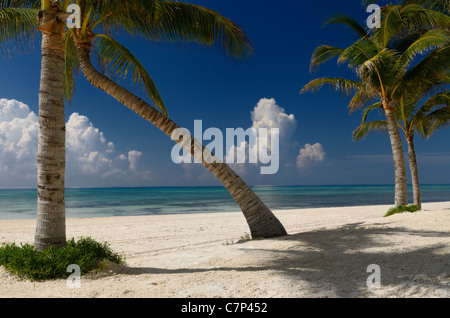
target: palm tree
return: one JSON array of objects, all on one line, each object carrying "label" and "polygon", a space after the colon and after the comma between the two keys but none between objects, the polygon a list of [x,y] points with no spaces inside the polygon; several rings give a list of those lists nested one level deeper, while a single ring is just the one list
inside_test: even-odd
[{"label": "palm tree", "polygon": [[[191,42],[216,47],[223,50],[224,54],[240,59],[251,53],[252,49],[248,39],[239,26],[217,13],[206,8],[181,2],[145,0],[125,1],[94,1],[86,0],[77,2],[80,6],[83,18],[82,28],[65,30],[63,49],[58,41],[58,57],[61,62],[60,52],[64,52],[64,78],[60,82],[60,77],[52,79],[64,84],[63,89],[66,99],[70,100],[75,87],[74,75],[81,71],[91,83],[109,94],[172,137],[172,132],[179,127],[168,118],[165,106],[150,76],[138,59],[125,47],[113,38],[116,33],[123,32],[149,40],[187,43]],[[205,154],[200,161],[222,182],[242,209],[253,236],[266,237],[282,236],[287,234],[283,226],[270,210],[254,193],[235,172],[191,136],[188,140],[175,140],[193,154],[195,148],[202,148]],[[132,74],[131,81],[135,88],[141,89],[154,105],[154,107],[120,85],[116,84],[115,79],[125,79],[128,74]],[[53,22],[44,25],[41,30],[57,27],[58,32],[60,25]],[[57,9],[57,14],[62,15],[70,2],[66,0],[61,10]],[[98,71],[90,61],[93,54],[102,73]],[[56,225],[54,224],[47,228],[51,234],[57,237],[63,236],[49,230]],[[63,115],[63,108],[54,109],[54,114]],[[59,195],[57,201],[62,203],[64,198]],[[60,188],[64,180],[59,177]],[[48,193],[54,198],[56,193]],[[62,209],[57,213],[62,217]],[[64,219],[60,217],[61,225]]]},{"label": "palm tree", "polygon": [[[448,47],[444,46],[448,39],[448,30],[441,26],[448,27],[449,23],[448,16],[420,6],[413,1],[406,1],[401,5],[390,5],[382,8],[382,24],[380,29],[375,31],[368,31],[355,20],[344,15],[339,15],[330,19],[326,24],[342,23],[352,28],[360,38],[346,49],[325,45],[318,47],[313,54],[311,62],[312,69],[334,57],[338,57],[338,63],[346,63],[350,69],[354,69],[359,80],[351,80],[340,78],[321,78],[313,80],[304,87],[300,92],[314,91],[326,84],[331,86],[347,95],[353,95],[349,105],[350,111],[355,111],[363,106],[378,101],[383,109],[389,134],[394,159],[395,173],[395,205],[402,205],[407,204],[406,167],[402,143],[397,122],[395,106],[393,102],[397,95],[411,90],[420,91],[424,94],[445,82],[445,70],[448,65]],[[424,59],[411,68],[416,56],[427,51],[431,51]],[[421,21],[421,28],[414,26],[413,21]]]},{"label": "palm tree", "polygon": [[[399,120],[398,125],[401,131],[403,131],[408,145],[408,156],[413,190],[414,204],[421,208],[422,203],[417,162],[414,141],[415,133],[427,139],[437,130],[444,127],[450,123],[450,93],[447,91],[432,96],[419,107],[419,101],[408,99],[408,97],[402,97],[396,102],[397,116]],[[353,133],[353,139],[356,141],[362,140],[368,133],[375,132],[387,132],[387,125],[385,120],[367,121],[368,116],[371,111],[381,110],[380,103],[376,103],[365,109],[361,125],[357,127]]]},{"label": "palm tree", "polygon": [[68,15],[62,9],[58,0],[44,0],[38,15],[39,19],[39,25],[38,30],[42,32],[41,55],[41,76],[39,96],[39,119],[38,124],[39,134],[37,159],[38,177],[38,195],[35,240],[35,246],[37,250],[43,250],[50,246],[61,247],[66,245],[65,208],[65,140],[64,85],[65,59],[65,47],[64,36],[66,28],[65,21]]},{"label": "palm tree", "polygon": [[[170,137],[181,128],[168,117],[162,100],[155,86],[147,72],[139,61],[128,49],[113,38],[114,33],[121,31],[155,41],[169,41],[185,43],[190,42],[213,46],[222,49],[225,54],[240,59],[251,53],[252,49],[244,32],[234,23],[212,10],[195,5],[180,2],[164,1],[128,1],[113,1],[100,3],[87,1],[80,1],[83,25],[78,29],[69,30],[71,36],[66,39],[67,57],[71,62],[67,64],[66,74],[76,73],[79,67],[87,80],[94,86],[105,92],[146,120],[153,124]],[[232,169],[213,154],[197,140],[191,136],[174,140],[193,156],[198,152],[194,149],[201,149],[203,154],[201,158],[196,157],[228,190],[240,207],[246,219],[253,237],[275,237],[287,235],[283,226],[271,211],[250,188]],[[124,87],[115,82],[116,78],[125,78],[127,74],[132,74],[132,82],[143,87],[154,106],[151,105]],[[68,80],[66,90],[69,94],[73,87],[73,81]],[[92,63],[93,56],[98,63],[101,72]]]},{"label": "palm tree", "polygon": [[[64,18],[68,15],[59,8],[59,1],[53,0],[36,1],[30,0],[5,0],[0,7],[0,38],[1,50],[4,55],[8,55],[12,52],[31,50],[37,38],[37,30],[42,31],[41,54],[41,78],[39,96],[39,137],[37,161],[38,175],[38,189],[35,245],[36,249],[41,250],[49,246],[62,246],[66,245],[65,222],[64,179],[65,165],[65,129],[64,106],[64,88],[63,84],[64,74],[65,47],[63,36],[65,29]],[[35,28],[38,17],[39,28]]]}]

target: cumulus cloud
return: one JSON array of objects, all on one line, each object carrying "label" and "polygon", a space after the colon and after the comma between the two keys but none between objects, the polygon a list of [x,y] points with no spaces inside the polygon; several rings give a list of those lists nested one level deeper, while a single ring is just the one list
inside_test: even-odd
[{"label": "cumulus cloud", "polygon": [[[253,131],[255,136],[254,142],[241,141],[235,146],[233,145],[227,152],[229,158],[237,158],[237,163],[256,163],[251,159],[258,155],[258,163],[269,164],[272,169],[267,170],[267,174],[272,174],[277,172],[280,158],[286,151],[290,144],[291,137],[297,126],[297,122],[293,114],[290,115],[286,114],[285,109],[276,104],[276,99],[261,98],[251,113],[252,125],[246,132]],[[246,172],[242,165],[238,167],[234,166],[233,168],[240,171],[243,175]],[[267,134],[260,134],[264,131],[260,129],[267,129]]]},{"label": "cumulus cloud", "polygon": [[[107,140],[103,133],[87,117],[73,112],[66,124],[66,185],[71,186],[95,186],[114,185],[110,182],[136,178],[140,180],[148,179],[150,172],[143,170],[139,171],[139,164],[142,153],[136,150],[132,150],[125,154],[117,153],[113,142]],[[15,100],[0,99],[0,187],[35,186],[36,178],[36,163],[38,136],[38,117],[27,105]]]},{"label": "cumulus cloud", "polygon": [[286,138],[290,138],[292,134],[295,130],[297,126],[297,122],[293,114],[289,115],[285,114],[285,109],[279,106],[273,98],[272,99],[262,98],[251,113],[251,118],[253,122],[252,127],[256,129],[263,128],[279,128],[280,137]]},{"label": "cumulus cloud", "polygon": [[[38,119],[35,113],[31,112],[28,106],[16,100],[12,100],[0,99],[0,185],[5,185],[9,184],[13,187],[19,187],[21,182],[28,183],[36,179],[36,175],[37,138],[38,132],[37,124]],[[19,174],[22,180],[15,180],[15,176]]]},{"label": "cumulus cloud", "polygon": [[323,146],[319,143],[315,143],[314,145],[308,144],[306,144],[303,149],[302,147],[299,151],[299,155],[297,157],[297,167],[303,169],[303,168],[307,168],[316,163],[319,163],[324,161],[326,153],[325,152]]}]

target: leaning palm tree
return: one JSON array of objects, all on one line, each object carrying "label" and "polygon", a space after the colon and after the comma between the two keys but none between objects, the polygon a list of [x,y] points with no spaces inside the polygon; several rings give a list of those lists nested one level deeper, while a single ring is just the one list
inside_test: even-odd
[{"label": "leaning palm tree", "polygon": [[[191,136],[177,137],[173,134],[182,129],[168,117],[162,100],[149,75],[137,58],[123,45],[113,38],[115,34],[123,32],[149,40],[200,44],[212,46],[222,49],[225,54],[235,58],[240,59],[251,53],[252,49],[246,36],[239,26],[212,10],[199,6],[181,2],[140,0],[136,1],[96,1],[80,0],[82,19],[82,28],[68,30],[66,36],[66,93],[70,95],[75,85],[71,76],[80,70],[88,81],[94,86],[105,92],[146,120],[153,124],[178,143],[194,157],[200,152],[202,157],[195,157],[223,184],[239,205],[246,219],[253,237],[272,237],[283,236],[287,234],[283,226],[271,211],[239,176],[227,165]],[[127,74],[132,74],[131,81],[144,89],[153,105],[147,102],[125,87],[118,84],[116,79],[125,79]],[[98,69],[94,66],[93,60],[98,65]]]},{"label": "leaning palm tree", "polygon": [[[415,133],[427,139],[435,132],[439,129],[444,127],[450,123],[450,94],[447,90],[446,92],[441,92],[429,98],[420,107],[417,99],[413,100],[403,97],[396,101],[397,117],[399,120],[398,125],[401,131],[403,131],[408,145],[408,155],[414,199],[414,204],[421,208],[422,203],[419,178],[418,167],[414,143]],[[366,137],[369,133],[376,132],[387,132],[387,124],[385,120],[381,120],[367,121],[369,113],[373,111],[381,111],[380,103],[376,103],[370,106],[365,109],[361,125],[357,127],[353,133],[353,140],[359,141]]]},{"label": "leaning palm tree", "polygon": [[[74,76],[81,70],[88,80],[114,97],[172,137],[172,133],[178,126],[169,119],[163,102],[149,74],[138,60],[129,50],[114,39],[114,35],[123,32],[149,40],[187,43],[191,42],[221,48],[225,54],[239,59],[250,53],[252,49],[244,32],[235,24],[212,10],[198,6],[180,2],[144,0],[127,1],[105,0],[101,1],[85,0],[76,2],[80,6],[83,19],[82,27],[75,29],[67,29],[63,35],[64,42],[60,41],[63,28],[62,22],[68,15],[64,13],[71,1],[65,1],[62,5],[57,1],[43,1],[43,10],[39,13],[41,24],[40,29],[45,37],[53,39],[55,45],[46,47],[57,51],[46,51],[50,57],[55,59],[51,79],[49,71],[49,59],[43,65],[43,79],[64,84],[62,90],[60,84],[53,88],[47,85],[52,93],[59,93],[56,99],[46,99],[56,104],[51,113],[43,114],[43,125],[52,123],[55,135],[43,138],[42,142],[54,146],[46,157],[40,157],[48,163],[42,166],[54,168],[42,176],[42,184],[53,185],[53,188],[42,188],[41,194],[46,195],[47,200],[42,202],[41,207],[47,209],[51,213],[41,213],[44,217],[38,222],[35,245],[41,249],[46,245],[62,245],[65,240],[64,192],[59,190],[64,189],[62,139],[61,133],[64,129],[62,125],[63,109],[61,105],[61,91],[69,101],[75,88]],[[185,139],[176,140],[193,154],[195,148],[204,150],[201,161],[227,188],[243,211],[253,236],[266,237],[282,236],[287,234],[281,223],[235,172],[197,141]],[[121,78],[125,79],[127,74],[132,74],[132,83],[142,90],[153,106],[113,81]],[[90,61],[93,54],[102,72],[98,72]],[[64,65],[63,79],[61,80],[61,60]],[[28,0],[34,6],[40,1]]]},{"label": "leaning palm tree", "polygon": [[[407,91],[410,87],[401,84],[407,80],[409,84],[415,86],[415,91],[419,90],[424,93],[442,84],[443,73],[446,67],[447,49],[444,44],[448,42],[448,30],[440,27],[449,25],[448,16],[418,5],[413,1],[405,1],[404,5],[389,5],[382,9],[382,24],[380,29],[375,31],[368,31],[355,20],[345,15],[336,16],[329,20],[326,24],[342,23],[352,28],[361,38],[345,49],[324,45],[317,48],[313,54],[311,62],[312,69],[334,57],[338,57],[338,63],[346,63],[349,68],[356,71],[357,80],[352,80],[340,78],[321,78],[313,80],[302,89],[301,93],[318,90],[324,85],[331,85],[336,90],[341,90],[345,94],[353,96],[349,104],[350,112],[375,102],[379,102],[385,116],[393,153],[395,170],[395,205],[407,204],[406,166],[401,138],[397,122],[395,106],[393,102],[395,98],[403,89]],[[428,51],[432,51],[422,60],[412,68],[416,55]],[[427,79],[423,73],[428,71],[434,74],[433,79]],[[419,28],[414,25],[413,21],[421,21],[422,26]]]}]

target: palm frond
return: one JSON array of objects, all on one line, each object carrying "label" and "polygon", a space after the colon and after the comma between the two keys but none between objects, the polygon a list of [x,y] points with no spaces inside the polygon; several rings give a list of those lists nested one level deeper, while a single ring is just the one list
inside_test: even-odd
[{"label": "palm frond", "polygon": [[411,44],[399,58],[397,63],[397,67],[407,69],[416,56],[416,55],[421,54],[428,52],[445,44],[449,42],[450,38],[450,31],[442,29],[435,29],[428,31],[417,39],[414,43]]},{"label": "palm frond", "polygon": [[191,43],[209,46],[220,50],[226,55],[238,59],[244,58],[252,54],[253,50],[250,40],[240,26],[215,11],[197,5],[174,1],[143,0],[131,1],[116,1],[108,2],[108,7],[102,9],[98,26],[102,31],[109,34],[124,31],[134,36],[139,36],[149,40],[161,42]]},{"label": "palm frond", "polygon": [[406,5],[402,8],[401,13],[405,18],[405,25],[412,30],[423,29],[427,30],[439,28],[449,28],[450,24],[450,20],[448,15],[448,11],[446,12],[441,11],[437,6],[429,5],[423,4],[425,3],[420,4],[420,0],[415,4],[413,0],[411,4]]},{"label": "palm frond", "polygon": [[314,52],[311,59],[310,69],[311,71],[315,70],[318,66],[335,57],[341,54],[344,50],[340,48],[330,46],[326,45],[322,45],[318,47],[317,47]]},{"label": "palm frond", "polygon": [[340,78],[320,78],[311,81],[303,87],[299,94],[301,94],[309,91],[314,92],[320,90],[324,85],[328,85],[332,87],[336,91],[341,91],[345,95],[349,95],[357,91],[361,88],[361,83],[357,81]]},{"label": "palm frond", "polygon": [[376,90],[372,90],[374,88],[366,85],[362,85],[360,89],[355,93],[350,101],[348,106],[350,111],[350,113],[360,109],[368,105],[376,99],[381,97],[380,96]]},{"label": "palm frond", "polygon": [[376,31],[373,38],[375,43],[377,43],[380,48],[387,48],[391,39],[401,30],[402,24],[402,19],[400,11],[401,6],[397,5],[389,5],[382,7],[381,12],[382,17],[381,20],[381,28]]},{"label": "palm frond", "polygon": [[380,102],[376,102],[370,106],[366,107],[363,112],[362,122],[363,124],[367,122],[367,119],[369,115],[372,111],[380,111],[384,116],[384,111],[382,107],[382,103]]},{"label": "palm frond", "polygon": [[398,94],[414,94],[418,97],[426,96],[427,95],[443,89],[448,85],[450,78],[448,71],[450,64],[450,46],[448,45],[432,50],[427,56],[412,67],[406,72],[398,84]]},{"label": "palm frond", "polygon": [[450,3],[449,1],[435,0],[420,0],[421,5],[425,7],[438,12],[443,13],[448,15],[449,13],[450,7]]},{"label": "palm frond", "polygon": [[72,29],[68,29],[64,35],[65,47],[65,61],[64,84],[64,92],[66,100],[70,101],[72,100],[72,96],[74,92],[76,87],[75,82],[75,76],[79,74],[80,68],[77,50],[72,34]]},{"label": "palm frond", "polygon": [[385,95],[386,91],[386,87],[388,87],[395,83],[398,77],[402,75],[400,71],[396,66],[395,62],[397,61],[397,54],[395,51],[387,49],[383,49],[374,56],[363,63],[357,68],[357,73],[363,82],[368,86],[374,89],[384,92],[383,95]]},{"label": "palm frond", "polygon": [[432,111],[436,108],[439,107],[446,106],[450,106],[450,92],[448,91],[444,91],[446,92],[442,92],[430,97],[423,105],[420,110],[425,113]]},{"label": "palm frond", "polygon": [[41,0],[2,0],[0,3],[0,11],[1,9],[12,8],[25,8],[36,9],[40,9],[41,4]]},{"label": "palm frond", "polygon": [[358,67],[368,60],[369,60],[378,54],[379,50],[369,37],[365,37],[360,39],[351,45],[342,52],[339,57],[338,63],[346,63],[350,67],[356,68]]},{"label": "palm frond", "polygon": [[167,116],[167,112],[161,97],[154,83],[149,74],[141,62],[124,46],[115,40],[108,36],[103,34],[98,34],[94,40],[95,52],[97,53],[103,70],[105,70],[105,75],[114,79],[118,78],[124,80],[125,80],[130,73],[131,77],[131,82],[134,87],[139,89],[145,93],[155,105],[158,108]]},{"label": "palm frond", "polygon": [[334,24],[343,24],[348,27],[349,27],[355,31],[361,38],[368,36],[368,34],[363,26],[350,16],[343,14],[336,14],[330,18],[325,22],[324,26],[328,26]]},{"label": "palm frond", "polygon": [[354,130],[352,134],[352,137],[354,141],[359,141],[365,138],[369,133],[380,132],[384,133],[388,132],[387,123],[387,121],[373,121],[371,122],[363,123]]},{"label": "palm frond", "polygon": [[425,135],[427,139],[435,132],[440,129],[444,128],[450,125],[450,106],[446,106],[441,108],[434,111],[427,115],[427,119],[432,122],[432,124],[429,129],[425,132],[424,136]]},{"label": "palm frond", "polygon": [[33,49],[38,39],[37,35],[36,24],[38,10],[33,8],[11,7],[6,7],[1,9],[0,10],[0,52],[2,55],[9,56],[13,53],[18,53],[27,52]]}]

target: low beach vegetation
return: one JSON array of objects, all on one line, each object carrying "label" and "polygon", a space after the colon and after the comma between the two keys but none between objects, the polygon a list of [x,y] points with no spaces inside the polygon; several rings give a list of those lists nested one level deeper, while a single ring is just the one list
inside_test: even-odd
[{"label": "low beach vegetation", "polygon": [[92,271],[99,271],[105,268],[109,261],[118,264],[123,263],[124,259],[123,255],[113,252],[108,243],[100,243],[88,237],[77,240],[73,239],[68,240],[66,246],[58,248],[52,246],[44,250],[40,251],[30,244],[24,244],[18,245],[14,243],[4,244],[0,246],[0,266],[21,278],[36,281],[56,279],[67,279],[73,272],[68,270],[69,266],[73,264],[79,266],[81,276]]},{"label": "low beach vegetation", "polygon": [[387,217],[395,214],[407,212],[416,212],[420,210],[419,206],[413,204],[411,205],[400,205],[392,208],[388,210],[388,211],[385,215],[385,217]]}]

